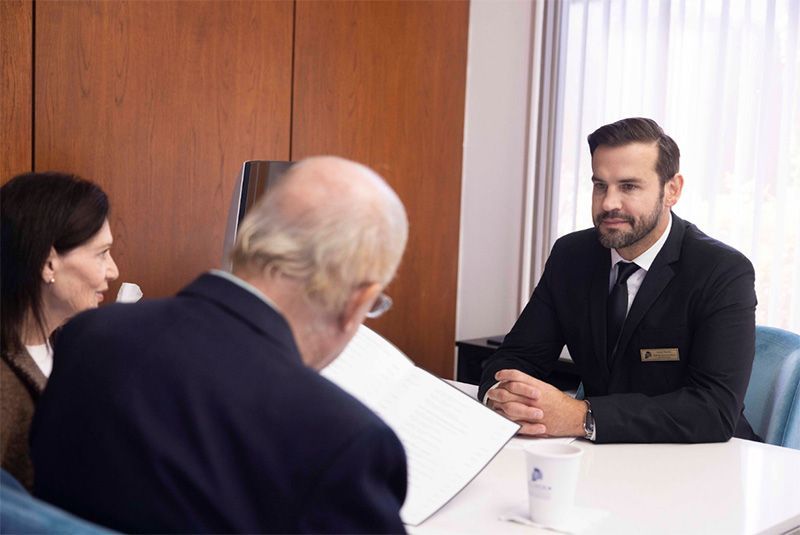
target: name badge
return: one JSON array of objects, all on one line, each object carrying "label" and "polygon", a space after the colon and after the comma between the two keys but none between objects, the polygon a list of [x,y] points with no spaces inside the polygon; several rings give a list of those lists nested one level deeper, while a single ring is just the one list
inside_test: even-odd
[{"label": "name badge", "polygon": [[640,357],[642,362],[673,361],[680,361],[678,348],[654,348],[652,349],[640,349]]}]

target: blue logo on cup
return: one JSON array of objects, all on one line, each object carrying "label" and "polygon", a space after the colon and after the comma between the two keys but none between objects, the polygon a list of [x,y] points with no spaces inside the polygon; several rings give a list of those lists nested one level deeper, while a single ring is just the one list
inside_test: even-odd
[{"label": "blue logo on cup", "polygon": [[532,481],[537,481],[543,478],[543,475],[540,469],[536,468],[534,468],[532,475]]}]

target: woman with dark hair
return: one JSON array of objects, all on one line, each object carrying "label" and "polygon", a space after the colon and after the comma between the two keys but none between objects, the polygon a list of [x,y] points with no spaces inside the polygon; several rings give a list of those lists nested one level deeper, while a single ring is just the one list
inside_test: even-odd
[{"label": "woman with dark hair", "polygon": [[16,176],[0,189],[0,211],[2,222],[0,229],[1,356],[0,369],[0,460],[3,467],[30,489],[33,482],[33,473],[28,450],[28,432],[36,401],[45,385],[53,364],[51,338],[55,330],[78,312],[98,306],[110,282],[118,277],[118,270],[110,253],[112,238],[108,220],[109,205],[107,196],[98,186],[77,176],[54,173],[32,173]]}]

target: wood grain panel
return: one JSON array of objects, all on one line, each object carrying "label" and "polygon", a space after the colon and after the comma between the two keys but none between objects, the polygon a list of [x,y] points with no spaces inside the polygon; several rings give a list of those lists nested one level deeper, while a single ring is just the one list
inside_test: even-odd
[{"label": "wood grain panel", "polygon": [[136,2],[64,2],[38,1],[37,5],[35,61],[36,91],[35,136],[36,170],[54,169],[75,172],[100,183],[110,195],[112,206],[112,230],[116,241],[114,253],[121,272],[120,280],[138,282],[148,298],[172,294],[203,270],[220,265],[226,218],[234,182],[243,159],[288,159],[289,153],[293,8],[292,2]]},{"label": "wood grain panel", "polygon": [[8,181],[12,176],[32,170],[32,51],[33,7],[31,1],[2,0],[0,6],[0,184]]},{"label": "wood grain panel", "polygon": [[441,376],[452,377],[453,369],[463,131],[468,18],[467,2],[416,1],[350,2],[298,2],[296,9],[295,68],[292,159],[315,154],[338,154],[367,164],[383,175],[396,190],[406,205],[411,225],[408,248],[397,277],[388,290],[395,300],[395,309],[371,324],[423,367]]}]

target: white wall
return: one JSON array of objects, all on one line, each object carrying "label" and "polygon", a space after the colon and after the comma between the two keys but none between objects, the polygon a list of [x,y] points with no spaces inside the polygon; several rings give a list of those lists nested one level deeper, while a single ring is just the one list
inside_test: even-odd
[{"label": "white wall", "polygon": [[511,327],[519,312],[520,292],[528,285],[522,285],[523,219],[527,160],[532,30],[534,3],[526,0],[472,0],[470,10],[461,217],[460,256],[456,326],[456,335],[458,340],[504,333]]}]

